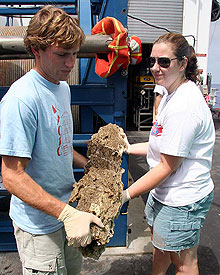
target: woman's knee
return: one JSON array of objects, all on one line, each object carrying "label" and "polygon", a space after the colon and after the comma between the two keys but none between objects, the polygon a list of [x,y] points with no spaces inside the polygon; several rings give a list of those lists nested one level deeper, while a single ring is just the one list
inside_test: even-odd
[{"label": "woman's knee", "polygon": [[195,246],[195,247],[189,249],[183,250],[179,252],[171,252],[170,255],[171,260],[174,265],[175,265],[176,269],[176,274],[197,274],[198,270],[197,248],[199,246]]}]

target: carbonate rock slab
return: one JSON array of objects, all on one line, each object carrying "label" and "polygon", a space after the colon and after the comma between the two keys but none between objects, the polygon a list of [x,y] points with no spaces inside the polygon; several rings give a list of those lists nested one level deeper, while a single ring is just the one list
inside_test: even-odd
[{"label": "carbonate rock slab", "polygon": [[109,242],[114,233],[114,219],[117,218],[120,212],[122,198],[123,184],[121,180],[124,171],[121,167],[121,158],[123,153],[127,147],[126,143],[122,137],[123,129],[116,125],[111,123],[100,128],[98,132],[92,136],[88,143],[87,154],[88,162],[85,168],[85,174],[78,182],[73,185],[73,189],[70,197],[69,202],[77,202],[77,209],[83,211],[92,213],[101,219],[105,227],[104,230],[95,225],[91,225],[92,243],[86,247],[81,247],[80,249],[84,257],[88,257],[98,259],[104,251],[107,243]]}]

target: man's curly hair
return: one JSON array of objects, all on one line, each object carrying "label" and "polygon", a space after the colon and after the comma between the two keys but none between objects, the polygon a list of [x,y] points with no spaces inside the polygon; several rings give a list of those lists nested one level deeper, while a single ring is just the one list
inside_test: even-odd
[{"label": "man's curly hair", "polygon": [[75,47],[80,47],[85,39],[85,35],[83,31],[80,27],[78,21],[61,9],[50,5],[46,5],[34,15],[30,21],[26,34],[24,41],[25,46],[28,52],[32,54],[32,48],[36,50],[40,49],[45,50],[49,45],[54,45],[68,49]]}]

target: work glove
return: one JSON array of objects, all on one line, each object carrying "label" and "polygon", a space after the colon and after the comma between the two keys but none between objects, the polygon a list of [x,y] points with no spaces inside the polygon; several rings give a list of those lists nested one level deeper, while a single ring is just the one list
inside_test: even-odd
[{"label": "work glove", "polygon": [[126,148],[124,152],[128,154],[130,153],[130,148],[131,146],[129,142],[128,141],[126,134],[124,133],[125,132],[121,133],[121,136],[125,142],[127,146],[127,150]]},{"label": "work glove", "polygon": [[68,242],[68,245],[72,245],[76,247],[80,246],[84,247],[91,243],[92,239],[91,240],[90,223],[94,223],[99,226],[99,227],[104,228],[104,226],[100,219],[94,215],[86,212],[80,211],[74,208],[67,204],[59,215],[58,220],[63,222]]},{"label": "work glove", "polygon": [[122,196],[122,203],[121,207],[122,207],[124,203],[130,200],[131,198],[129,194],[128,189],[124,190],[123,189]]}]

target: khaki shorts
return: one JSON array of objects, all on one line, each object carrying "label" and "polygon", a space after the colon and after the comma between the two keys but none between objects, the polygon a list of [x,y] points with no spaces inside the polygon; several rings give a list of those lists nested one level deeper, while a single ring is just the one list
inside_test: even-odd
[{"label": "khaki shorts", "polygon": [[17,244],[19,255],[22,263],[23,271],[23,275],[74,275],[80,273],[82,266],[82,256],[78,249],[67,245],[66,237],[64,228],[50,234],[42,235],[36,235],[28,233],[24,231],[17,227],[15,223],[13,223],[14,228],[14,232]]}]

